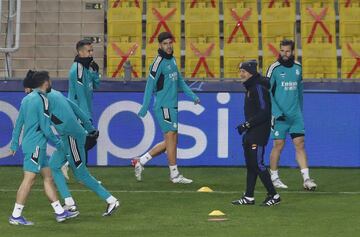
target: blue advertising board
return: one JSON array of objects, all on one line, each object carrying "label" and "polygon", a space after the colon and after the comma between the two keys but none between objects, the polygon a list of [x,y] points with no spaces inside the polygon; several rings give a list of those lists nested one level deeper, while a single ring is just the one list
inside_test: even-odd
[{"label": "blue advertising board", "polygon": [[[198,93],[201,100],[201,105],[195,105],[182,94],[179,97],[179,131],[178,164],[182,166],[235,166],[244,165],[241,137],[237,133],[235,127],[244,120],[243,107],[244,94],[240,92],[209,92],[207,93]],[[306,148],[310,166],[347,167],[360,167],[360,98],[360,94],[314,93],[304,93],[304,114],[306,134]],[[154,145],[164,139],[151,110],[143,120],[136,115],[140,108],[143,94],[138,92],[96,92],[94,96],[93,117],[95,126],[101,131],[97,146],[89,152],[89,165],[108,166],[129,166],[131,158],[142,155]],[[12,131],[24,93],[20,92],[0,92],[0,165],[21,165],[23,156],[20,149],[14,157],[10,156],[9,149]],[[290,139],[288,139],[279,164],[285,166],[296,166],[295,153]],[[166,155],[162,155],[150,161],[148,165],[167,165]],[[272,143],[270,140],[266,152],[266,158],[267,164]],[[51,154],[54,148],[50,145],[47,152]]]}]

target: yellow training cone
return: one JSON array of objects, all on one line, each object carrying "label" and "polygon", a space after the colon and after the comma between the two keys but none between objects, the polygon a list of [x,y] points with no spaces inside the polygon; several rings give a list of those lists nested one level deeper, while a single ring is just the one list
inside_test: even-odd
[{"label": "yellow training cone", "polygon": [[209,216],[225,216],[226,214],[219,210],[215,210],[210,213],[209,212]]},{"label": "yellow training cone", "polygon": [[212,192],[214,191],[210,188],[205,186],[206,187],[201,187],[201,188],[196,191],[198,192]]}]

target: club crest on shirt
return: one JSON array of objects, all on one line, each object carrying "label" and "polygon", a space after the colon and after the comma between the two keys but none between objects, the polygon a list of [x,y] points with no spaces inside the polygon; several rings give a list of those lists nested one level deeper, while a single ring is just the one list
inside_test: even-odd
[{"label": "club crest on shirt", "polygon": [[296,69],[296,75],[299,76],[300,74],[300,73],[299,69]]}]

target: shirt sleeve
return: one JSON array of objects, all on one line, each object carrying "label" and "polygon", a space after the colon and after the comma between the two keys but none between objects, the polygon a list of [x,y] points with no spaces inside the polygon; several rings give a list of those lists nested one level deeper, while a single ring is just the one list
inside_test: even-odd
[{"label": "shirt sleeve", "polygon": [[19,147],[19,140],[23,125],[24,125],[24,117],[23,112],[24,114],[23,107],[24,106],[20,106],[20,110],[18,116],[16,120],[15,126],[12,133],[12,137],[10,149],[13,151],[16,151]]},{"label": "shirt sleeve", "polygon": [[190,88],[185,82],[180,72],[178,70],[178,88],[184,92],[186,96],[190,97],[193,101],[195,101],[199,99],[198,97]]},{"label": "shirt sleeve", "polygon": [[76,104],[71,101],[72,100],[67,99],[68,102],[76,116],[78,117],[83,124],[85,128],[89,133],[94,131],[96,130],[92,124],[91,119],[91,118],[86,115]]},{"label": "shirt sleeve", "polygon": [[254,100],[256,104],[258,109],[256,114],[247,121],[250,125],[250,128],[255,127],[269,120],[270,120],[271,114],[271,108],[270,103],[269,92],[262,86],[257,84],[256,89],[251,90],[250,93],[251,96]]},{"label": "shirt sleeve", "polygon": [[274,117],[277,118],[283,115],[285,115],[284,114],[279,107],[275,98],[276,89],[277,85],[276,76],[275,78],[274,73],[271,73],[271,75],[269,74],[266,76],[269,78],[270,82],[270,95],[271,99],[272,111]]},{"label": "shirt sleeve", "polygon": [[145,89],[142,106],[138,114],[140,117],[144,117],[148,111],[151,100],[153,94],[155,89],[156,81],[158,80],[161,73],[161,66],[162,58],[158,56],[150,67],[150,70]]},{"label": "shirt sleeve", "polygon": [[76,66],[71,69],[69,77],[69,85],[68,98],[75,103],[79,105],[84,103],[81,103],[81,100],[86,100],[84,84],[82,83],[84,82],[83,78],[84,74],[83,67],[81,64],[77,63]]},{"label": "shirt sleeve", "polygon": [[36,109],[37,115],[39,119],[39,123],[41,131],[43,132],[47,139],[49,139],[52,143],[56,144],[57,149],[61,143],[61,141],[53,132],[50,125],[50,116],[49,109],[48,100],[44,95],[40,95],[42,100],[42,103],[37,101],[40,101],[38,100],[34,102],[37,104],[32,105]]},{"label": "shirt sleeve", "polygon": [[93,85],[93,88],[96,89],[99,87],[100,81],[101,76],[100,73],[96,72],[97,71],[92,71],[91,73]]},{"label": "shirt sleeve", "polygon": [[301,74],[299,83],[298,87],[298,91],[299,101],[301,111],[303,111],[303,81],[302,76]]}]

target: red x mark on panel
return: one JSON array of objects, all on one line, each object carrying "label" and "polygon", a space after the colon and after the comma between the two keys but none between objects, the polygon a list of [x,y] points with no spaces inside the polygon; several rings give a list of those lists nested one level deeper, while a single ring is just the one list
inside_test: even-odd
[{"label": "red x mark on panel", "polygon": [[[275,0],[271,0],[269,3],[268,8],[272,8],[275,2]],[[290,3],[289,0],[284,0],[283,2],[285,3],[287,7],[290,7]]]},{"label": "red x mark on panel", "polygon": [[[194,7],[197,2],[197,0],[192,0],[190,7],[190,8],[194,8]],[[211,2],[212,8],[216,8],[215,0],[211,0]]]},{"label": "red x mark on panel", "polygon": [[206,72],[210,77],[214,77],[214,75],[210,70],[206,61],[206,59],[211,53],[215,46],[215,44],[213,43],[206,49],[204,53],[200,52],[191,42],[190,44],[190,48],[199,59],[199,60],[191,76],[191,77],[195,77],[202,63],[203,64]]},{"label": "red x mark on panel", "polygon": [[322,20],[325,16],[327,12],[328,8],[329,7],[322,8],[322,9],[318,16],[312,9],[312,8],[309,7],[306,9],[311,16],[312,16],[315,21],[314,21],[310,35],[308,37],[307,43],[310,43],[312,40],[314,36],[317,26],[318,25],[320,25],[323,30],[328,37],[329,43],[332,43],[332,36]]},{"label": "red x mark on panel", "polygon": [[173,36],[173,40],[175,43],[175,38],[168,26],[166,22],[172,15],[174,15],[177,9],[175,8],[174,8],[170,11],[164,16],[162,16],[160,12],[157,9],[153,8],[152,9],[152,13],[156,16],[159,21],[157,27],[155,31],[151,37],[149,43],[153,43],[159,32],[160,32],[161,26],[163,26],[167,32],[171,33],[171,35]]},{"label": "red x mark on panel", "polygon": [[351,47],[350,43],[347,43],[347,48],[351,55],[356,61],[356,62],[353,67],[351,71],[348,73],[347,78],[351,78],[353,74],[354,74],[358,67],[360,67],[360,54],[359,54]]},{"label": "red x mark on panel", "polygon": [[250,37],[243,24],[244,21],[248,19],[248,18],[251,14],[251,9],[248,9],[241,17],[237,15],[235,9],[231,9],[231,14],[234,20],[237,22],[235,27],[232,32],[227,42],[228,44],[231,43],[234,37],[239,29],[240,28],[244,35],[247,42],[251,42],[251,41]]},{"label": "red x mark on panel", "polygon": [[[116,8],[120,5],[121,0],[116,0],[113,4],[114,5],[111,7]],[[135,4],[137,8],[140,8],[140,4],[138,0],[134,0]]]},{"label": "red x mark on panel", "polygon": [[268,43],[268,47],[269,49],[276,58],[278,58],[280,54],[278,50],[276,48],[272,43]]},{"label": "red x mark on panel", "polygon": [[[112,75],[112,77],[116,77],[118,73],[119,73],[123,66],[123,65],[127,60],[130,56],[134,54],[136,50],[139,46],[136,42],[134,45],[126,52],[128,53],[124,53],[115,43],[111,43],[112,49],[122,58],[117,67],[117,68]],[[138,77],[138,76],[137,72],[133,69],[132,74],[133,72],[134,77]]]},{"label": "red x mark on panel", "polygon": [[351,0],[347,0],[345,4],[345,7],[348,8],[350,6]]}]

